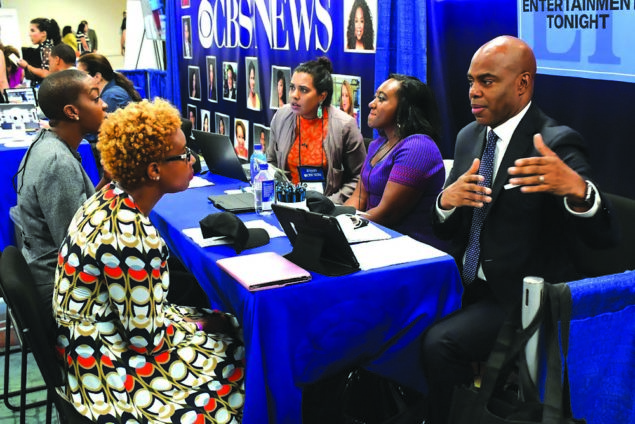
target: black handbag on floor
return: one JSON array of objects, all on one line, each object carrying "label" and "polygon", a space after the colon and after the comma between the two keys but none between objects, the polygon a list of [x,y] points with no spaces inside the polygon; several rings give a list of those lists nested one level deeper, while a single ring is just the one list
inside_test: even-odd
[{"label": "black handbag on floor", "polygon": [[[570,315],[571,311],[571,292],[565,283],[553,285],[545,283],[541,305],[532,323],[525,329],[519,329],[512,321],[506,321],[499,334],[494,348],[488,359],[480,388],[460,386],[454,389],[449,424],[585,424],[585,420],[572,418],[567,360]],[[529,380],[524,355],[524,348],[530,338],[540,327],[542,322],[541,336],[544,340],[547,354],[545,389],[544,399],[541,403],[538,387]],[[519,370],[519,374],[523,388],[522,399],[517,390],[507,390],[505,383],[517,364]],[[560,338],[562,342],[562,361],[560,347]]]}]

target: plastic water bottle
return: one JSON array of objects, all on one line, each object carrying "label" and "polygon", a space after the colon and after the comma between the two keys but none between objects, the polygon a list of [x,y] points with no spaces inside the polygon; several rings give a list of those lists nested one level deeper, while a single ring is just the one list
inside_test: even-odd
[{"label": "plastic water bottle", "polygon": [[267,162],[265,153],[262,151],[262,147],[259,143],[254,145],[253,152],[250,158],[250,178],[252,186],[254,185],[255,177],[260,171],[259,166],[260,163],[265,163]]},{"label": "plastic water bottle", "polygon": [[272,213],[272,204],[274,200],[275,192],[275,184],[273,176],[270,174],[268,164],[265,162],[259,164],[259,171],[255,176],[253,185],[255,206],[256,213],[260,215],[268,215]]}]

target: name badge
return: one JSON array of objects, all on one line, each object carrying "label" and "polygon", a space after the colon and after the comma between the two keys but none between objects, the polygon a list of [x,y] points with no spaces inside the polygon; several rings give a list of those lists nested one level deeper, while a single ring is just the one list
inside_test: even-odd
[{"label": "name badge", "polygon": [[307,189],[317,191],[323,194],[324,190],[325,178],[323,169],[321,167],[309,166],[299,166],[298,170],[300,182],[305,184]]}]

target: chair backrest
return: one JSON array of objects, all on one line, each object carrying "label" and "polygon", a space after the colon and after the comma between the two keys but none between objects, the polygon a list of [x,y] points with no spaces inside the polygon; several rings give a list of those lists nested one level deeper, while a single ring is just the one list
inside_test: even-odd
[{"label": "chair backrest", "polygon": [[620,240],[617,246],[607,249],[595,249],[585,245],[581,241],[576,244],[574,248],[574,255],[577,268],[587,277],[593,277],[604,275],[613,274],[635,269],[635,199],[628,198],[612,194],[605,194],[612,205],[614,214],[619,226],[620,236]]},{"label": "chair backrest", "polygon": [[50,390],[64,385],[64,377],[53,346],[55,341],[54,322],[53,317],[43,313],[39,294],[27,263],[22,254],[15,246],[6,246],[0,258],[0,284],[5,301],[10,309],[21,339],[30,348],[47,385]]}]

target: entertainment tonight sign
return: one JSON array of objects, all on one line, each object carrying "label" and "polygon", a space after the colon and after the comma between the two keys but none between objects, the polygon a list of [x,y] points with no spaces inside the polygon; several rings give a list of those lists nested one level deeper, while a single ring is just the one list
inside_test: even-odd
[{"label": "entertainment tonight sign", "polygon": [[532,46],[538,62],[538,72],[545,74],[631,82],[635,82],[635,29],[635,0],[518,0],[519,24],[518,32],[520,37]]}]

